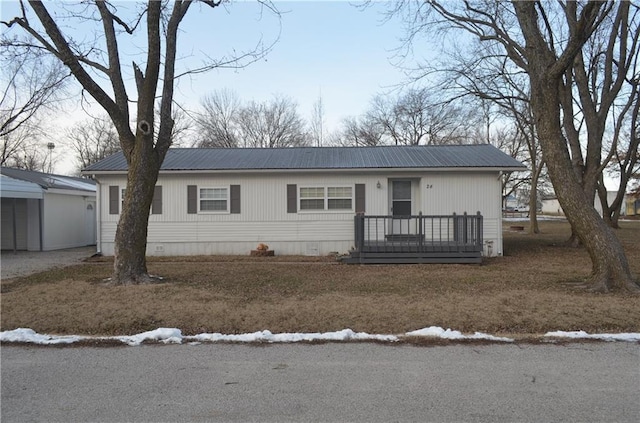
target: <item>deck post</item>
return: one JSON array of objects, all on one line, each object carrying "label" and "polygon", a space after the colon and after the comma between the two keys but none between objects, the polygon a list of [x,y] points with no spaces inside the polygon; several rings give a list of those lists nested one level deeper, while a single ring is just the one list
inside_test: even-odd
[{"label": "deck post", "polygon": [[355,234],[355,245],[356,251],[362,252],[364,244],[364,221],[365,223],[364,213],[358,213],[354,216]]},{"label": "deck post", "polygon": [[468,226],[469,221],[467,213],[468,212],[464,212],[463,217],[463,242],[465,246],[465,250],[466,249],[469,241],[468,238],[469,237]]},{"label": "deck post", "polygon": [[452,215],[453,227],[453,237],[457,250],[458,248],[460,235],[459,237],[459,229],[458,218],[455,212],[454,211]]},{"label": "deck post", "polygon": [[424,224],[422,212],[420,211],[418,215],[418,224],[419,228],[418,233],[418,252],[422,252],[423,250],[424,236]]},{"label": "deck post", "polygon": [[482,242],[483,238],[483,217],[480,211],[477,211],[477,218],[476,223],[477,221],[477,226],[476,243],[480,252],[484,251],[483,250]]}]

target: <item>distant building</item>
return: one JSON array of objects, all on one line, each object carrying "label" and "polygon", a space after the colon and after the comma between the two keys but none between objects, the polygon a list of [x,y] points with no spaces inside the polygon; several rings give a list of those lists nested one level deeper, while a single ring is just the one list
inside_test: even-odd
[{"label": "distant building", "polygon": [[542,199],[542,208],[541,210],[543,214],[558,215],[565,215],[562,209],[556,196],[548,196],[543,198]]},{"label": "distant building", "polygon": [[640,215],[640,194],[633,195],[627,195],[627,197],[623,207],[627,216],[636,216]]},{"label": "distant building", "polygon": [[[542,199],[542,213],[546,214],[559,215],[565,215],[556,196],[547,196]],[[602,216],[602,206],[599,197],[596,195],[594,206],[597,212]],[[615,199],[617,195],[617,191],[607,191],[607,201],[610,205]],[[621,216],[627,215],[627,207],[625,207],[626,195],[621,206]]]}]

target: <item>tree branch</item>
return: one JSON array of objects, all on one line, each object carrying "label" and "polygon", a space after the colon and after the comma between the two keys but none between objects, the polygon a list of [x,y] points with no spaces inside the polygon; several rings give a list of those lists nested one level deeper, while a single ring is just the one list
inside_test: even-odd
[{"label": "tree branch", "polygon": [[[70,48],[68,42],[62,34],[57,25],[42,2],[33,0],[29,2],[55,47],[52,52],[69,68],[78,81],[91,95],[109,114],[114,119],[114,123],[118,121],[128,121],[128,116],[124,116],[116,104],[109,96],[91,77],[82,66],[79,61]],[[44,46],[51,45],[41,37],[36,37]],[[35,31],[28,25],[25,29],[31,34]],[[124,128],[118,128],[119,133]]]}]

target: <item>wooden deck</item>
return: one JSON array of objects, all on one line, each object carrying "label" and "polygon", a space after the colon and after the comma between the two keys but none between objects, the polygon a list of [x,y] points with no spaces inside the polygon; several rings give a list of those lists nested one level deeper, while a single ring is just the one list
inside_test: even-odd
[{"label": "wooden deck", "polygon": [[474,215],[421,216],[376,216],[356,215],[355,220],[355,243],[356,247],[343,261],[352,264],[419,263],[482,263],[482,217],[479,213]]}]

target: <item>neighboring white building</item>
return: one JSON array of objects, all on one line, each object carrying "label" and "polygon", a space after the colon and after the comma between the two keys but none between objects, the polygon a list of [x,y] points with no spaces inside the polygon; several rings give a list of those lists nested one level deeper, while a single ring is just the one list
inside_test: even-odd
[{"label": "neighboring white building", "polygon": [[559,215],[564,215],[562,208],[559,203],[558,199],[554,196],[549,196],[551,197],[546,197],[541,200],[542,204],[541,212],[544,214]]},{"label": "neighboring white building", "polygon": [[[551,196],[543,199],[542,202],[542,213],[546,214],[559,215],[564,215],[564,212],[556,196]],[[613,203],[617,195],[617,191],[607,191],[607,201],[609,205]],[[602,216],[602,205],[598,196],[596,195],[594,202],[594,206],[597,212]],[[621,215],[626,215],[626,210],[625,206],[626,202],[626,196],[621,205]]]},{"label": "neighboring white building", "polygon": [[[344,147],[265,149],[170,149],[160,171],[149,221],[147,255],[249,254],[260,243],[265,243],[279,255],[322,255],[347,252],[354,247],[354,217],[357,212],[369,215],[445,215],[481,212],[483,219],[484,255],[502,255],[501,194],[501,176],[503,172],[523,169],[523,164],[487,144],[456,146],[369,147],[350,148]],[[98,251],[113,256],[115,231],[121,211],[127,168],[123,155],[119,153],[89,167],[82,172],[94,177],[98,183]]]},{"label": "neighboring white building", "polygon": [[1,250],[46,251],[92,245],[96,244],[96,186],[92,180],[3,167],[0,185],[1,201]]}]

